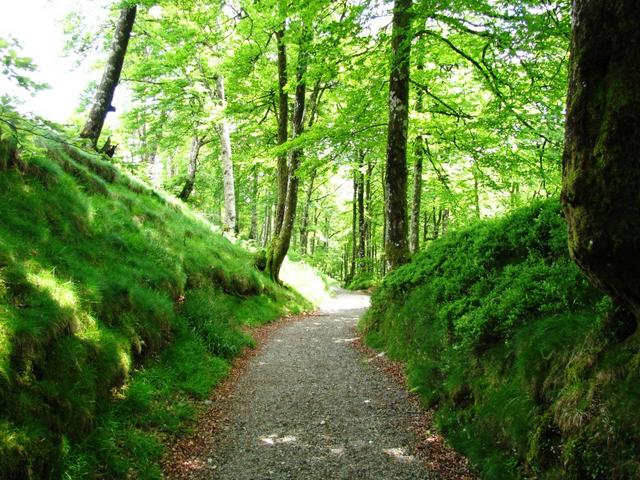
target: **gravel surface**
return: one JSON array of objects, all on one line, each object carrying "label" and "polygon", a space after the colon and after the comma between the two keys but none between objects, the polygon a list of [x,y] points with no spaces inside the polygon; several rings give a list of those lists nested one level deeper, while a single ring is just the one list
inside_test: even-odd
[{"label": "gravel surface", "polygon": [[197,471],[197,478],[245,480],[278,479],[424,479],[433,478],[415,455],[415,442],[410,426],[422,413],[403,388],[364,359],[350,344],[355,341],[353,327],[368,304],[368,296],[341,292],[336,298],[324,305],[320,313],[286,325],[274,333],[259,354],[250,359],[246,369],[235,385],[228,412],[209,443],[212,450]]}]

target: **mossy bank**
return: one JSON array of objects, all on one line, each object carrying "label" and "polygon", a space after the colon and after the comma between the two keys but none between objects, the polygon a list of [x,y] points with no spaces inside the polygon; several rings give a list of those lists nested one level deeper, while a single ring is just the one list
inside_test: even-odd
[{"label": "mossy bank", "polygon": [[158,463],[163,451],[163,439],[187,429],[198,399],[203,399],[228,370],[229,361],[253,341],[242,325],[265,323],[289,312],[297,312],[310,306],[298,295],[276,285],[254,268],[252,256],[216,233],[211,226],[176,201],[162,196],[97,156],[60,141],[47,140],[3,126],[0,132],[0,478],[160,478]]},{"label": "mossy bank", "polygon": [[408,264],[389,274],[373,296],[372,308],[360,324],[370,344],[406,362],[410,383],[428,405],[436,407],[438,423],[453,445],[471,459],[484,479],[538,478],[543,479],[640,479],[640,335],[617,321],[610,300],[590,285],[568,256],[566,229],[557,201],[552,200],[516,211],[505,218],[484,221],[434,242]]}]

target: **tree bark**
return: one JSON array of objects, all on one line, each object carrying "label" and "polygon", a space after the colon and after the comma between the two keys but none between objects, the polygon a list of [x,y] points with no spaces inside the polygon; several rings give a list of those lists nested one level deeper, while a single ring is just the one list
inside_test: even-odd
[{"label": "tree bark", "polygon": [[595,286],[606,292],[635,316],[634,329],[640,316],[640,175],[640,51],[640,3],[636,0],[574,0],[573,26],[563,172],[562,204],[569,228],[569,249],[573,258]]},{"label": "tree bark", "polygon": [[[284,28],[276,32],[277,46],[278,70],[278,97],[279,101],[278,116],[278,136],[277,141],[280,146],[288,141],[289,103],[288,96],[286,89],[288,80],[287,73],[287,52],[284,40],[285,31]],[[274,237],[279,234],[283,221],[285,212],[289,173],[287,162],[287,155],[283,153],[277,157],[277,178],[278,194],[277,198]]]},{"label": "tree bark", "polygon": [[251,221],[249,235],[249,240],[256,240],[258,234],[257,230],[258,226],[258,174],[259,176],[258,168],[254,168],[252,175],[252,184],[251,197],[252,201],[251,210]]},{"label": "tree bark", "polygon": [[[410,233],[409,244],[410,251],[413,255],[419,251],[420,243],[420,219],[422,188],[423,158],[425,147],[425,140],[422,134],[418,134],[415,139],[415,156],[413,174],[413,194],[412,205],[409,229]],[[424,46],[420,45],[417,50],[417,63],[416,68],[418,72],[424,71]],[[416,112],[421,113],[424,109],[424,93],[422,89],[418,89],[416,96]]]},{"label": "tree bark", "polygon": [[[290,245],[296,213],[299,180],[297,173],[303,154],[302,148],[297,147],[291,151],[290,163],[288,167],[288,179],[284,214],[280,230],[277,235],[274,235],[274,240],[268,260],[267,268],[273,281],[279,282],[279,272]],[[295,98],[292,128],[292,138],[296,138],[304,132],[304,123],[306,88],[305,79],[308,61],[307,39],[303,39],[300,43],[296,73],[296,83]]]},{"label": "tree bark", "polygon": [[354,278],[356,274],[357,236],[357,216],[358,212],[357,207],[357,201],[359,187],[357,177],[359,176],[355,170],[353,173],[353,180],[352,184],[353,188],[352,205],[352,223],[350,244],[351,248],[350,265],[350,270],[348,276],[350,280]]},{"label": "tree bark", "polygon": [[115,91],[119,81],[128,45],[135,20],[137,8],[134,4],[133,6],[121,9],[109,55],[101,81],[96,92],[93,105],[86,122],[80,134],[80,138],[86,138],[90,140],[94,148],[96,148],[108,112],[113,110],[112,103]]},{"label": "tree bark", "polygon": [[196,134],[192,139],[192,143],[189,158],[188,171],[187,178],[179,197],[182,201],[187,201],[194,189],[196,173],[197,173],[199,153],[203,143],[201,139]]},{"label": "tree bark", "polygon": [[309,184],[307,185],[307,189],[305,197],[305,203],[303,209],[300,230],[300,251],[302,255],[307,255],[309,223],[309,212],[311,204],[316,172],[314,168],[310,175]]},{"label": "tree bark", "polygon": [[365,211],[365,191],[364,193],[365,186],[364,159],[365,155],[365,151],[359,151],[359,168],[357,173],[358,183],[357,205],[358,207],[358,253],[357,270],[359,274],[364,271],[366,264],[365,260],[366,252],[366,234]]},{"label": "tree bark", "polygon": [[387,214],[385,252],[386,262],[390,270],[408,261],[409,253],[407,242],[407,201],[406,197],[407,179],[406,153],[407,147],[409,92],[409,78],[411,39],[410,33],[412,0],[395,0],[393,16],[391,70],[389,92],[389,113],[386,173],[385,177],[386,203],[385,209]]},{"label": "tree bark", "polygon": [[[221,153],[223,180],[224,206],[224,212],[223,227],[224,231],[229,232],[238,233],[238,226],[236,209],[235,184],[229,126],[224,114],[217,127],[217,131],[219,136],[221,147]],[[222,109],[226,109],[226,97],[224,85],[224,78],[219,74],[216,79],[216,92],[218,100]]]},{"label": "tree bark", "polygon": [[422,185],[423,162],[424,146],[424,141],[422,135],[416,136],[416,155],[414,163],[413,176],[413,194],[410,224],[410,251],[413,255],[419,251],[420,239],[420,215],[421,207]]}]

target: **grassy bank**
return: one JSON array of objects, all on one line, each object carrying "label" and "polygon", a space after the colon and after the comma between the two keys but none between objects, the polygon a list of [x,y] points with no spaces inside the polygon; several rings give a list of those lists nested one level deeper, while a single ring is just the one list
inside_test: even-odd
[{"label": "grassy bank", "polygon": [[388,275],[373,297],[373,307],[360,324],[370,344],[406,362],[411,384],[428,405],[435,406],[437,422],[454,446],[469,457],[485,479],[539,478],[550,479],[640,479],[640,335],[618,326],[610,300],[594,289],[568,257],[565,226],[556,200],[518,210],[506,218],[484,221],[434,242],[407,265]]},{"label": "grassy bank", "polygon": [[173,199],[164,197],[102,159],[70,145],[22,134],[2,125],[0,139],[0,478],[158,478],[163,439],[187,428],[197,402],[226,374],[230,360],[253,342],[242,326],[263,323],[310,306],[298,295],[277,286],[253,267],[253,257],[213,231],[212,227]]}]

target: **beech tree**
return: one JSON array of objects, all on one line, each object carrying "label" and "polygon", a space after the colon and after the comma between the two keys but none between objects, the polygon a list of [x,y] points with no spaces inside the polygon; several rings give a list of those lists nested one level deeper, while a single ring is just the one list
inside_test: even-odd
[{"label": "beech tree", "polygon": [[86,122],[79,137],[89,139],[94,147],[96,147],[108,112],[114,110],[112,103],[115,91],[120,79],[126,53],[137,12],[136,4],[122,9],[117,22],[109,55],[104,70],[102,78],[96,92],[93,105]]},{"label": "beech tree", "polygon": [[635,320],[629,317],[624,322],[628,333],[633,331],[640,316],[640,284],[637,279],[640,268],[640,224],[637,219],[640,209],[640,68],[640,3],[635,0],[574,0],[573,29],[563,171],[562,203],[569,228],[569,244],[571,255],[594,284],[609,294],[635,316]]},{"label": "beech tree", "polygon": [[395,0],[393,14],[392,48],[391,71],[389,85],[389,118],[387,140],[387,159],[385,179],[386,199],[386,230],[385,253],[388,268],[392,269],[407,261],[409,256],[407,241],[407,144],[408,126],[411,37],[411,14],[412,0]]}]

